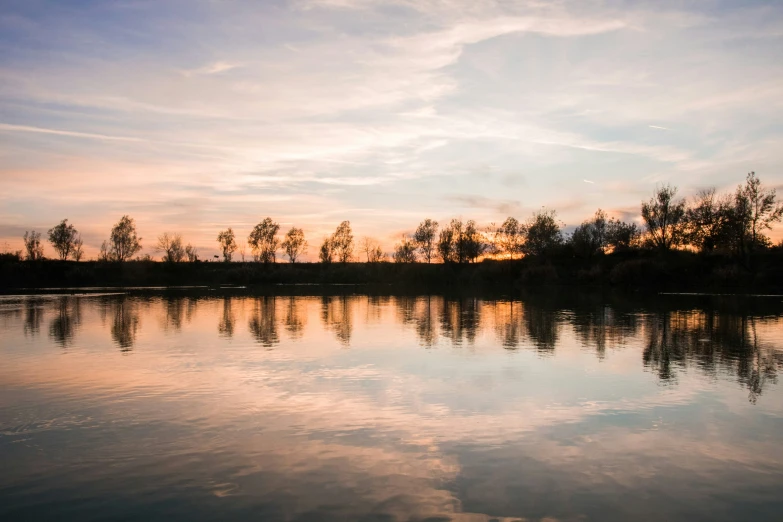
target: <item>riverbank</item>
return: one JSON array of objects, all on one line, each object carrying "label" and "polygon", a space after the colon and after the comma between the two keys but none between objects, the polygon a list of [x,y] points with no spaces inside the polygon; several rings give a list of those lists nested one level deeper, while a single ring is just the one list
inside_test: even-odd
[{"label": "riverbank", "polygon": [[707,256],[684,252],[674,252],[664,255],[643,251],[600,256],[590,260],[564,257],[546,260],[529,258],[511,261],[486,260],[480,263],[459,265],[455,264],[335,263],[283,263],[267,264],[251,262],[223,262],[169,263],[150,261],[135,261],[120,263],[93,261],[82,262],[47,260],[33,262],[5,259],[0,262],[0,288],[7,290],[22,288],[101,286],[256,285],[299,284],[373,284],[427,290],[454,287],[495,287],[518,288],[542,285],[591,286],[639,289],[690,291],[717,290],[755,292],[783,291],[783,253],[778,248],[759,253],[749,262],[741,263],[727,256]]}]

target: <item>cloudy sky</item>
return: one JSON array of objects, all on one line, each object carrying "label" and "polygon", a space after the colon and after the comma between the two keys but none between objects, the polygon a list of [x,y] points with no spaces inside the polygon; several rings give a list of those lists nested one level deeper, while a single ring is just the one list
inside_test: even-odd
[{"label": "cloudy sky", "polygon": [[542,206],[553,208],[567,225],[576,225],[600,207],[621,218],[637,219],[639,204],[661,182],[676,184],[685,197],[708,185],[730,191],[753,169],[767,186],[783,191],[783,3],[751,0],[656,1],[606,0],[269,0],[70,0],[0,0],[0,242],[21,249],[21,234],[30,228],[44,231],[66,217],[82,232],[89,257],[123,213],[135,218],[148,254],[160,231],[179,231],[205,254],[215,253],[217,231],[231,225],[242,239],[264,217],[303,227],[313,246],[342,220],[351,220],[356,236],[375,236],[388,248],[423,219],[473,218],[483,226],[511,215],[523,219]]}]

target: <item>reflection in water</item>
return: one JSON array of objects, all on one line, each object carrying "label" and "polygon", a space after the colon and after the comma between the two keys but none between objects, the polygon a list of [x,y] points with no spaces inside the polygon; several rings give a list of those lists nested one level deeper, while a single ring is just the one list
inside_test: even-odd
[{"label": "reflection in water", "polygon": [[783,353],[772,347],[761,347],[757,336],[756,319],[752,317],[718,314],[713,311],[705,312],[659,312],[649,316],[645,328],[647,338],[643,355],[644,365],[656,373],[663,382],[676,381],[676,372],[694,364],[703,372],[714,375],[719,371],[736,375],[739,382],[748,388],[750,402],[756,402],[767,382],[776,382],[777,372],[783,363]]},{"label": "reflection in water", "polygon": [[265,347],[274,347],[279,341],[276,318],[276,298],[264,296],[255,300],[254,309],[249,324],[250,331],[258,342]]},{"label": "reflection in water", "polygon": [[515,349],[520,345],[523,340],[523,327],[522,323],[524,316],[524,308],[522,303],[513,301],[501,301],[489,304],[495,325],[495,332],[502,346],[507,349]]},{"label": "reflection in water", "polygon": [[542,307],[527,307],[524,316],[528,334],[533,341],[539,352],[546,353],[553,351],[557,345],[559,334],[559,329],[558,312]]},{"label": "reflection in water", "polygon": [[396,302],[398,319],[401,324],[408,326],[413,325],[415,329],[420,346],[431,347],[437,343],[437,318],[439,315],[440,305],[442,302],[440,298],[429,296],[419,298],[406,296],[396,298]]},{"label": "reflection in water", "polygon": [[[264,297],[235,295],[222,298],[46,297],[0,302],[0,463],[0,520],[147,520],[165,510],[165,520],[355,520],[488,522],[492,520],[778,520],[783,504],[778,490],[783,477],[783,390],[776,384],[783,360],[783,306],[656,300],[634,303],[607,297],[526,296],[522,299],[339,296],[315,297]],[[134,358],[102,348],[113,341]],[[50,337],[35,335],[47,323]]]},{"label": "reflection in water", "polygon": [[293,296],[288,296],[285,312],[284,324],[290,339],[299,339],[303,336],[306,323],[306,314],[304,309],[304,305],[300,300]]},{"label": "reflection in water", "polygon": [[[706,375],[732,374],[748,390],[751,401],[756,401],[768,384],[775,382],[782,362],[780,349],[758,339],[757,324],[779,319],[779,311],[761,316],[747,315],[735,307],[726,310],[706,309],[637,311],[632,304],[621,301],[614,305],[599,299],[588,299],[558,307],[557,300],[484,300],[476,298],[451,299],[440,296],[408,297],[322,296],[318,307],[323,329],[332,333],[341,345],[350,346],[354,329],[353,318],[360,308],[365,325],[386,322],[385,309],[393,308],[397,322],[414,332],[420,346],[431,347],[443,341],[452,346],[473,345],[483,329],[491,332],[498,345],[511,351],[521,347],[532,348],[542,355],[554,353],[560,343],[563,329],[569,328],[582,347],[591,350],[600,358],[606,357],[606,348],[621,349],[640,336],[643,340],[641,363],[664,383],[675,384],[679,373],[692,367]],[[246,298],[226,296],[222,300],[222,309],[217,319],[217,330],[220,336],[230,338],[236,335],[236,305],[252,304],[248,327],[255,340],[267,348],[281,343],[278,328],[284,328],[290,340],[303,339],[314,299],[293,296]],[[136,341],[142,308],[156,314],[154,302],[163,303],[159,314],[164,330],[178,332],[188,323],[202,300],[168,297],[158,301],[121,296],[104,298],[99,311],[103,322],[110,318],[111,337],[124,352],[130,350]],[[60,297],[53,300],[28,298],[21,301],[23,332],[25,336],[36,336],[46,316],[50,317],[49,336],[57,345],[66,346],[73,344],[82,321],[81,300],[75,297]]]},{"label": "reflection in water", "polygon": [[444,301],[440,316],[440,320],[442,335],[446,338],[450,340],[453,345],[459,345],[465,340],[470,345],[474,344],[481,318],[480,306],[480,300],[473,298]]},{"label": "reflection in water", "polygon": [[222,315],[218,327],[219,335],[231,338],[234,334],[236,318],[232,310],[232,297],[228,296],[223,298],[222,311]]},{"label": "reflection in water", "polygon": [[25,302],[25,308],[24,331],[25,335],[35,336],[39,333],[41,324],[44,316],[44,304],[42,301],[32,298],[28,298]]},{"label": "reflection in water", "polygon": [[639,317],[635,314],[623,314],[606,305],[600,303],[584,309],[578,309],[574,310],[573,325],[577,337],[583,345],[594,349],[600,358],[604,358],[607,347],[617,348],[623,346],[626,338],[634,336],[639,328]]},{"label": "reflection in water", "polygon": [[139,303],[135,300],[126,296],[122,296],[112,303],[112,314],[111,335],[113,340],[120,348],[122,352],[127,352],[131,351],[135,342],[140,323],[139,307]]},{"label": "reflection in water", "polygon": [[168,297],[170,298],[165,299],[165,311],[166,311],[164,323],[166,329],[170,328],[176,331],[182,330],[183,320],[190,321],[186,313],[186,305],[188,301],[187,299]]},{"label": "reflection in water", "polygon": [[64,347],[73,342],[73,339],[81,319],[81,314],[80,299],[76,298],[63,297],[58,300],[56,313],[55,317],[51,320],[49,328],[49,336],[59,345]]},{"label": "reflection in water", "polygon": [[322,322],[325,329],[333,331],[337,339],[345,346],[349,346],[353,329],[352,320],[352,304],[355,303],[355,298],[350,301],[348,296],[326,296],[322,298],[321,314]]}]

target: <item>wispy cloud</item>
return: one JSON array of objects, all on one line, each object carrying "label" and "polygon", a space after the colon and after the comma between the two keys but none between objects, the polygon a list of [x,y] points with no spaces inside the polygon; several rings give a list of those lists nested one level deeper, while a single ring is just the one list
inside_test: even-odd
[{"label": "wispy cloud", "polygon": [[241,64],[230,63],[219,61],[217,62],[211,63],[199,68],[188,70],[183,70],[182,72],[184,76],[201,75],[213,75],[233,70],[242,66]]},{"label": "wispy cloud", "polygon": [[140,138],[91,133],[36,127],[31,126],[0,123],[0,131],[12,132],[31,133],[48,134],[61,136],[112,141],[143,142],[147,141]]},{"label": "wispy cloud", "polygon": [[[573,201],[561,210],[566,222],[578,222],[598,208],[634,208],[655,179],[676,182],[684,194],[704,185],[734,186],[746,171],[755,169],[770,186],[780,185],[781,135],[783,72],[778,66],[783,6],[744,7],[723,11],[718,4],[673,7],[641,0],[617,4],[588,0],[502,2],[493,0],[309,0],[271,6],[255,2],[205,2],[196,10],[175,3],[157,10],[142,2],[114,17],[121,7],[72,9],[64,5],[56,17],[44,8],[9,7],[8,17],[26,28],[0,41],[1,193],[14,194],[15,209],[3,215],[9,226],[79,215],[87,223],[135,208],[149,238],[173,213],[166,203],[183,205],[174,224],[211,242],[212,231],[198,232],[204,221],[253,223],[261,211],[252,199],[265,201],[263,211],[280,219],[294,219],[315,235],[325,231],[340,212],[374,236],[415,226],[415,214],[446,218],[460,211],[487,222],[524,209]],[[584,190],[584,184],[600,179],[601,190]],[[356,209],[375,207],[378,217]],[[724,42],[740,40],[744,45],[727,47]]]}]

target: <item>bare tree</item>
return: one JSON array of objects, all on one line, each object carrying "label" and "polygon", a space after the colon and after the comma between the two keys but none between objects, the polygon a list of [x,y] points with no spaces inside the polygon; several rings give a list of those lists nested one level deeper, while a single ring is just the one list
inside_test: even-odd
[{"label": "bare tree", "polygon": [[164,253],[163,257],[163,261],[174,263],[182,262],[186,257],[186,252],[182,242],[181,234],[165,232],[158,237],[158,242],[155,250]]},{"label": "bare tree", "polygon": [[198,256],[198,249],[190,244],[188,244],[185,248],[185,254],[187,258],[188,262],[194,262],[198,261],[199,257]]},{"label": "bare tree", "polygon": [[416,246],[427,263],[430,263],[437,250],[436,237],[438,229],[438,222],[430,219],[426,219],[420,223],[415,232],[413,238]]},{"label": "bare tree", "polygon": [[83,241],[80,234],[75,240],[72,254],[73,258],[76,262],[80,262],[84,255],[83,245]]},{"label": "bare tree", "polygon": [[361,248],[360,250],[366,254],[367,262],[372,263],[381,261],[386,257],[378,241],[372,238],[366,236],[361,239]]},{"label": "bare tree", "polygon": [[111,248],[108,241],[104,240],[101,245],[99,253],[99,258],[98,256],[99,261],[108,261],[112,260]]},{"label": "bare tree", "polygon": [[235,235],[231,227],[219,233],[217,240],[220,245],[224,261],[225,262],[230,262],[234,253],[237,249],[237,245],[235,239]]},{"label": "bare tree", "polygon": [[78,233],[74,226],[68,224],[68,219],[63,219],[61,223],[49,230],[48,233],[49,240],[58,254],[61,260],[66,260],[72,252],[74,246],[74,242]]},{"label": "bare tree", "polygon": [[307,246],[307,242],[305,238],[303,229],[294,227],[292,227],[287,233],[281,245],[289,259],[291,263],[295,263],[298,257],[306,252]]},{"label": "bare tree", "polygon": [[27,260],[33,261],[43,259],[43,245],[41,241],[41,234],[35,231],[25,232],[23,237],[26,256]]},{"label": "bare tree", "polygon": [[256,261],[261,261],[265,263],[275,263],[276,253],[280,243],[277,234],[280,228],[280,224],[275,222],[268,217],[255,226],[248,237],[248,242],[253,252]]},{"label": "bare tree", "polygon": [[121,262],[131,259],[142,248],[140,243],[141,239],[137,235],[134,219],[124,214],[120,220],[112,229],[109,242],[111,258]]},{"label": "bare tree", "polygon": [[658,188],[653,196],[649,201],[642,204],[642,216],[645,222],[652,244],[663,251],[667,251],[683,242],[684,232],[685,203],[683,199],[675,200],[677,188],[669,185],[665,185]]},{"label": "bare tree", "polygon": [[337,228],[331,239],[332,247],[335,254],[339,262],[346,263],[352,259],[353,251],[354,239],[349,221],[343,221]]}]

